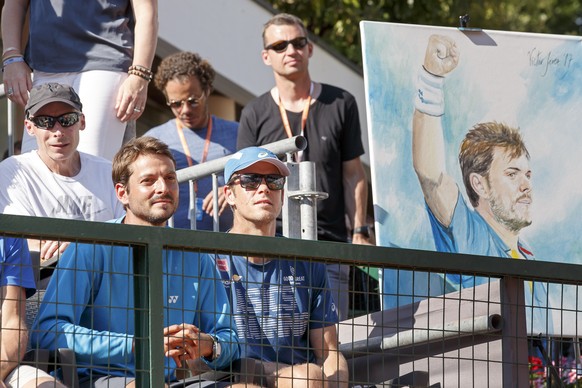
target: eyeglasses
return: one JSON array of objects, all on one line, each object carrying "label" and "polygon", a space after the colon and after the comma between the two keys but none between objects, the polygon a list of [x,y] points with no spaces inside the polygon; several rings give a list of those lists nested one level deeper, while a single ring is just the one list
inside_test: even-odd
[{"label": "eyeglasses", "polygon": [[40,116],[30,117],[29,120],[33,122],[37,127],[44,129],[52,129],[55,125],[57,120],[62,127],[68,127],[72,126],[78,122],[81,114],[78,112],[70,112],[57,117],[45,115]]},{"label": "eyeglasses", "polygon": [[261,184],[264,178],[267,187],[271,190],[282,190],[284,186],[285,182],[285,177],[280,175],[272,174],[265,175],[252,173],[250,174],[239,174],[235,175],[229,180],[228,185],[232,185],[235,180],[239,179],[242,188],[247,189],[256,190]]},{"label": "eyeglasses", "polygon": [[289,44],[293,45],[294,49],[302,49],[307,45],[308,41],[306,37],[298,37],[291,40],[284,40],[278,41],[269,45],[265,47],[265,50],[269,50],[271,49],[278,53],[286,51]]},{"label": "eyeglasses", "polygon": [[184,100],[174,100],[168,101],[166,102],[168,106],[174,109],[180,109],[182,108],[184,104],[188,104],[192,108],[194,108],[198,106],[205,95],[204,91],[199,97],[190,97]]}]

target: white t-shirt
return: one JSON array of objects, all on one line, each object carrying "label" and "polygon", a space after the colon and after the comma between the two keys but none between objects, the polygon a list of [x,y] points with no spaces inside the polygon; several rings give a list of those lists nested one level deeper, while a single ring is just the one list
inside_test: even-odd
[{"label": "white t-shirt", "polygon": [[124,214],[123,207],[116,197],[111,176],[112,164],[105,159],[80,152],[81,170],[75,177],[65,177],[52,172],[39,157],[37,151],[32,151],[27,153],[11,157],[0,163],[0,213],[8,214],[94,221],[105,221],[120,217]]}]

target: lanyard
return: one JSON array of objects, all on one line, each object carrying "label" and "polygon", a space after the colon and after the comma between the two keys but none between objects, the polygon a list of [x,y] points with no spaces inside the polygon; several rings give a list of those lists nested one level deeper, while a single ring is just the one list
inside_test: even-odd
[{"label": "lanyard", "polygon": [[[304,132],[308,116],[311,103],[314,86],[313,82],[311,82],[309,95],[303,110],[301,121],[301,130],[300,135],[304,137]],[[289,139],[294,136],[293,135],[290,125],[286,110],[281,100],[280,93],[279,95],[279,108],[281,117],[285,131]],[[297,162],[299,162],[302,156],[303,151],[299,151],[297,157]]]},{"label": "lanyard", "polygon": [[[187,161],[189,167],[191,167],[194,163],[190,153],[189,147],[185,138],[183,131],[183,126],[182,122],[178,119],[176,119],[176,126],[177,130]],[[206,161],[209,149],[212,130],[212,118],[209,114],[209,120],[208,122],[205,143],[202,156],[200,163],[204,163]],[[195,192],[197,193],[197,183],[195,180],[193,183]]]}]

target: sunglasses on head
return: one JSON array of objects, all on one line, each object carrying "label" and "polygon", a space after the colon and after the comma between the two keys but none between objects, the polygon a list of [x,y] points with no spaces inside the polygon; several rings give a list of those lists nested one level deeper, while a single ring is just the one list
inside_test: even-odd
[{"label": "sunglasses on head", "polygon": [[202,95],[198,97],[190,97],[184,100],[174,100],[168,101],[166,102],[168,106],[174,109],[181,109],[185,103],[189,105],[193,108],[197,107],[204,96],[203,92]]},{"label": "sunglasses on head", "polygon": [[229,185],[233,184],[235,180],[239,180],[242,188],[247,189],[256,190],[261,184],[264,178],[267,187],[271,190],[279,190],[283,189],[285,182],[285,177],[281,175],[273,174],[268,174],[266,175],[250,173],[248,174],[239,174],[233,175],[228,184]]},{"label": "sunglasses on head", "polygon": [[78,122],[80,118],[80,112],[69,112],[71,113],[66,113],[57,117],[45,115],[30,117],[29,120],[34,123],[38,127],[44,129],[52,129],[55,125],[57,120],[62,127],[68,127],[72,126]]},{"label": "sunglasses on head", "polygon": [[291,40],[286,40],[278,41],[269,45],[265,47],[265,50],[269,50],[271,49],[278,53],[284,52],[287,48],[290,43],[296,49],[302,49],[307,45],[308,41],[306,37],[299,37]]}]

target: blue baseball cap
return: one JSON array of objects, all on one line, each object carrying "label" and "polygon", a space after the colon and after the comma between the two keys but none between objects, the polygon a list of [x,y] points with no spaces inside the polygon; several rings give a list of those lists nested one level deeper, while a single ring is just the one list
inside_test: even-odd
[{"label": "blue baseball cap", "polygon": [[278,159],[276,155],[267,149],[259,147],[247,147],[235,153],[227,162],[224,169],[224,174],[225,182],[229,181],[233,174],[237,172],[253,165],[259,162],[266,162],[276,166],[282,176],[289,176],[290,172],[286,165]]}]

